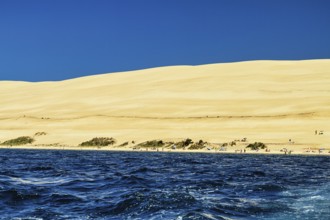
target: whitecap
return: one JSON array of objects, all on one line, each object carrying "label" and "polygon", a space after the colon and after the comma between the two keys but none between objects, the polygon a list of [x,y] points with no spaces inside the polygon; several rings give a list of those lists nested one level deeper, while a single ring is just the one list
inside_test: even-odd
[{"label": "whitecap", "polygon": [[36,178],[32,177],[23,179],[24,178],[10,177],[11,181],[13,181],[22,184],[40,185],[49,184],[60,184],[68,182],[69,181],[63,178],[54,178],[50,177],[44,178]]},{"label": "whitecap", "polygon": [[311,196],[310,199],[313,200],[322,200],[326,199],[322,196],[318,195],[314,196]]},{"label": "whitecap", "polygon": [[30,217],[21,217],[17,218],[18,217],[11,219],[13,220],[44,220],[42,218]]}]

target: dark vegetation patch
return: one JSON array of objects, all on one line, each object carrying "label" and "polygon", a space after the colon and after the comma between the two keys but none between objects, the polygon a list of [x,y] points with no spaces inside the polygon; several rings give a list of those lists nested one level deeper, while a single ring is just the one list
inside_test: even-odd
[{"label": "dark vegetation patch", "polygon": [[35,140],[32,138],[28,136],[24,136],[20,137],[13,139],[8,140],[2,143],[1,145],[11,146],[24,145],[33,143]]},{"label": "dark vegetation patch", "polygon": [[37,134],[36,132],[34,136],[43,136],[48,134],[45,132],[37,132]]},{"label": "dark vegetation patch", "polygon": [[119,147],[123,147],[128,145],[128,142],[125,142],[121,144],[120,143]]},{"label": "dark vegetation patch", "polygon": [[234,141],[232,141],[228,144],[231,146],[236,146],[236,142]]},{"label": "dark vegetation patch", "polygon": [[254,142],[256,143],[250,144],[247,146],[246,147],[246,148],[250,148],[251,150],[255,150],[264,149],[268,147],[263,143],[261,142]]},{"label": "dark vegetation patch", "polygon": [[236,146],[236,141],[232,141],[228,143],[224,143],[220,146],[223,147],[232,146]]},{"label": "dark vegetation patch", "polygon": [[202,148],[206,147],[207,142],[202,141],[204,140],[200,140],[197,142],[192,144],[188,149],[193,150],[204,149]]},{"label": "dark vegetation patch", "polygon": [[152,141],[148,141],[138,144],[138,147],[162,147],[166,144],[162,141],[164,140],[150,140]]},{"label": "dark vegetation patch", "polygon": [[186,139],[179,142],[175,143],[176,148],[178,148],[178,149],[187,147],[192,144],[195,143],[189,138]]},{"label": "dark vegetation patch", "polygon": [[96,147],[107,146],[112,145],[116,143],[116,140],[115,139],[111,137],[112,138],[104,137],[96,137],[88,141],[84,142],[83,142],[78,146],[98,146]]}]

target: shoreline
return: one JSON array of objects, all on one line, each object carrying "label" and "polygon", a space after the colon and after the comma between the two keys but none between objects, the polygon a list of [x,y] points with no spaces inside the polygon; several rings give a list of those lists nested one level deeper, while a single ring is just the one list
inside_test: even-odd
[{"label": "shoreline", "polygon": [[23,146],[0,146],[0,151],[1,149],[16,150],[49,150],[72,151],[98,151],[121,152],[125,152],[158,153],[196,153],[219,154],[233,154],[238,155],[236,154],[245,155],[273,155],[296,156],[330,156],[330,151],[326,150],[320,153],[315,151],[316,152],[311,152],[293,151],[290,153],[280,152],[282,151],[271,150],[269,153],[263,150],[258,151],[246,150],[246,152],[235,150],[230,150],[222,151],[211,149],[213,150],[208,150],[204,149],[200,150],[165,149],[163,150],[145,149],[141,149],[135,150],[131,148],[107,147],[101,147],[103,148],[95,147],[81,147],[71,146],[73,147],[67,146],[29,146],[25,145]]}]

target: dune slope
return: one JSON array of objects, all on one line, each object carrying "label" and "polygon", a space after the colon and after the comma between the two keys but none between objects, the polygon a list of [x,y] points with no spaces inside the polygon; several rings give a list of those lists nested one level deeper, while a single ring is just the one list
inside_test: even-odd
[{"label": "dune slope", "polygon": [[[57,143],[71,145],[76,145],[95,136],[107,136],[117,138],[119,142],[130,141],[142,141],[154,139],[177,139],[189,137],[218,143],[245,137],[252,141],[262,141],[270,143],[286,143],[290,138],[297,143],[315,146],[326,146],[330,144],[330,60],[307,60],[305,61],[256,61],[195,66],[173,66],[126,72],[98,75],[56,82],[43,82],[39,83],[0,81],[0,142],[23,135],[32,135],[38,132],[44,132],[48,134],[37,138],[37,144],[50,144]],[[315,135],[315,131],[323,130],[323,135]]]}]

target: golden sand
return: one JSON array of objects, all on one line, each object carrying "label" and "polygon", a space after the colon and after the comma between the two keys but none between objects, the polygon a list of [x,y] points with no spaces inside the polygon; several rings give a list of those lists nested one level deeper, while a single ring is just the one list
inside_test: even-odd
[{"label": "golden sand", "polygon": [[[309,150],[311,154],[318,154],[318,149],[326,149],[321,153],[326,154],[330,149],[330,60],[306,60],[304,61],[256,61],[195,66],[176,66],[156,68],[136,71],[97,75],[62,81],[33,83],[25,82],[0,81],[0,142],[21,136],[32,136],[38,132],[44,132],[48,134],[35,137],[34,147],[77,146],[82,142],[95,137],[113,137],[118,140],[118,145],[126,141],[138,143],[149,140],[159,139],[166,140],[181,140],[189,137],[195,141],[201,139],[219,146],[223,143],[247,138],[247,142],[240,143],[236,146],[227,148],[227,152],[241,151],[248,143],[257,141],[266,143],[274,154],[283,148],[302,153]],[[125,150],[132,150],[132,145],[121,148]],[[119,150],[114,146],[108,149]],[[214,151],[205,149],[205,152]]]}]

